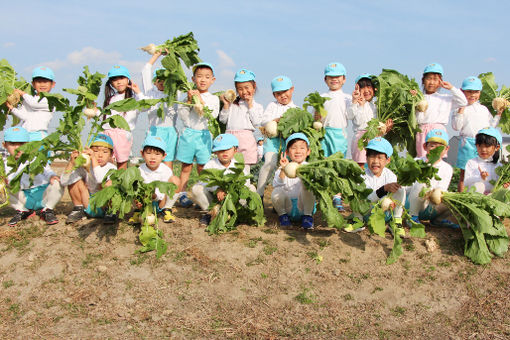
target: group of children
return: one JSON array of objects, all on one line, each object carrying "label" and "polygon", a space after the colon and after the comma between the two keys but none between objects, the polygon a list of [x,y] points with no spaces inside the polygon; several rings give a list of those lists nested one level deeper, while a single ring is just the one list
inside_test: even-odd
[{"label": "group of children", "polygon": [[[211,188],[200,182],[191,189],[193,201],[186,191],[194,161],[199,173],[205,168],[227,169],[235,165],[234,154],[239,151],[244,156],[246,173],[250,173],[250,166],[263,159],[256,187],[246,183],[263,198],[266,187],[275,171],[271,199],[281,226],[289,226],[293,220],[300,220],[304,229],[312,228],[315,199],[298,178],[287,178],[282,168],[290,161],[304,163],[310,153],[310,143],[304,133],[295,133],[285,140],[279,137],[263,137],[258,128],[272,121],[278,122],[287,109],[296,107],[292,99],[294,88],[291,80],[283,75],[274,78],[271,83],[274,100],[264,109],[254,98],[257,88],[254,73],[246,68],[235,73],[234,84],[237,96],[233,102],[224,94],[218,97],[208,91],[215,80],[214,67],[202,61],[194,66],[192,79],[196,88],[185,94],[184,100],[191,104],[194,95],[211,111],[211,115],[226,125],[226,132],[213,140],[208,129],[208,119],[191,105],[174,105],[158,104],[148,109],[149,126],[141,153],[145,163],[139,167],[145,182],[157,180],[169,181],[177,185],[177,193],[173,198],[157,192],[155,196],[165,222],[173,222],[172,207],[177,200],[182,207],[189,207],[195,202],[204,212],[199,222],[206,225],[212,220],[208,210],[214,193],[220,202],[226,194],[219,188]],[[368,198],[374,203],[389,193],[398,203],[393,214],[397,225],[402,225],[402,210],[407,198],[413,220],[428,219],[441,225],[455,226],[438,206],[434,210],[418,195],[424,185],[417,183],[409,188],[401,187],[395,175],[386,167],[393,153],[392,145],[381,136],[370,141],[363,151],[356,146],[371,119],[377,117],[374,100],[375,89],[369,73],[357,76],[352,96],[341,91],[346,81],[346,68],[340,63],[334,62],[327,65],[324,71],[324,79],[329,91],[321,95],[329,98],[325,103],[326,117],[315,114],[315,120],[320,120],[325,128],[325,135],[321,145],[326,157],[338,152],[347,153],[349,143],[346,131],[348,120],[352,120],[355,134],[350,143],[352,159],[365,169],[365,184],[374,191]],[[477,77],[467,77],[459,90],[443,79],[443,69],[438,63],[425,66],[422,79],[423,91],[429,107],[423,112],[417,112],[417,120],[421,131],[416,137],[416,150],[419,158],[426,159],[428,151],[440,145],[446,146],[443,155],[447,153],[449,140],[446,128],[453,113],[453,129],[458,130],[462,138],[457,165],[462,170],[459,189],[472,186],[484,194],[491,190],[490,180],[494,179],[502,137],[496,127],[502,112],[494,117],[478,101],[483,85]],[[104,180],[109,169],[126,168],[132,149],[132,137],[139,111],[116,112],[112,109],[111,114],[124,116],[131,131],[110,127],[107,123],[85,151],[91,158],[90,169],[74,168],[78,151],[73,152],[63,175],[59,178],[49,167],[30,184],[27,178],[22,179],[22,190],[10,197],[12,206],[18,211],[8,224],[14,225],[36,212],[50,224],[58,222],[53,211],[67,185],[74,207],[66,222],[73,223],[87,216],[104,216],[106,222],[114,221],[116,217],[89,209],[89,197],[110,182]],[[16,90],[24,99],[17,108],[5,103],[21,123],[4,131],[4,145],[10,155],[20,157],[16,149],[25,142],[44,139],[53,114],[46,99],[39,100],[38,93],[50,91],[55,85],[54,74],[48,67],[37,67],[31,75],[35,96]],[[164,83],[152,69],[161,53],[156,52],[142,70],[143,91],[133,82],[127,68],[116,64],[109,72],[104,91],[104,106],[126,98],[157,99],[164,97]],[[431,186],[447,190],[453,170],[445,161],[439,160],[434,166],[439,169],[440,181],[432,181]],[[178,160],[182,165],[180,178],[173,175],[173,160]],[[331,198],[339,211],[343,209],[340,195]],[[164,105],[164,117],[160,118],[157,113],[160,105]],[[448,89],[452,94],[439,93],[440,88]],[[393,126],[390,119],[386,124],[389,130]]]}]

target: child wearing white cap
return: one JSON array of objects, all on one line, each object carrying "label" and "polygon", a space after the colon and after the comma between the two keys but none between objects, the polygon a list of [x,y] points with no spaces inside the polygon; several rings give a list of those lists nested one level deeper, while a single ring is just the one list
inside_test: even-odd
[{"label": "child wearing white cap", "polygon": [[[269,103],[264,112],[262,120],[262,125],[264,126],[271,121],[275,121],[278,122],[282,116],[288,109],[297,107],[292,100],[294,89],[291,79],[282,75],[274,78],[271,83],[272,91],[276,101]],[[264,163],[259,172],[259,176],[257,184],[257,192],[261,197],[263,202],[264,191],[270,178],[270,174],[276,169],[278,159],[278,155],[282,150],[283,138],[277,137],[265,138],[263,154]]]},{"label": "child wearing white cap", "polygon": [[468,160],[477,157],[477,152],[475,144],[475,137],[478,131],[488,126],[492,127],[496,127],[499,122],[502,112],[502,110],[493,117],[487,108],[483,105],[479,103],[480,94],[482,89],[482,83],[480,79],[474,76],[471,76],[463,80],[461,89],[467,99],[468,105],[460,108],[453,113],[452,129],[460,132],[461,141],[459,146],[456,167],[460,169],[460,178],[457,191],[462,192],[464,189],[464,183],[465,167]]},{"label": "child wearing white cap", "polygon": [[29,132],[29,141],[39,141],[48,135],[48,126],[53,116],[54,110],[49,110],[48,99],[39,97],[39,93],[44,92],[49,92],[55,87],[55,77],[53,71],[47,67],[41,66],[35,68],[32,73],[32,85],[35,91],[35,95],[31,95],[19,89],[14,89],[23,99],[21,106],[14,107],[8,102],[5,103],[12,113],[21,120],[19,125]]},{"label": "child wearing white cap", "polygon": [[[467,100],[463,93],[448,82],[443,80],[443,69],[441,65],[437,63],[431,63],[424,68],[422,82],[425,100],[427,101],[428,107],[425,112],[416,112],[417,122],[421,130],[416,136],[416,147],[417,157],[424,157],[426,153],[423,147],[427,133],[431,130],[436,129],[442,129],[446,131],[446,126],[448,125],[451,111],[467,105]],[[451,91],[451,94],[438,93],[441,87]]]},{"label": "child wearing white cap", "polygon": [[[49,225],[58,223],[58,220],[53,210],[62,197],[64,191],[60,184],[60,179],[50,167],[46,165],[43,172],[33,178],[33,183],[31,184],[28,174],[23,174],[20,181],[20,190],[16,193],[11,192],[9,196],[10,206],[16,210],[15,216],[8,222],[9,226],[14,226],[23,220],[36,214],[40,216]],[[4,141],[3,145],[7,152],[17,160],[21,155],[17,149],[21,146],[29,141],[29,132],[22,127],[15,126],[4,131]],[[25,163],[13,174],[7,176],[8,183],[19,174],[28,164]],[[7,165],[7,160],[5,160],[5,170],[8,175],[13,169]]]},{"label": "child wearing white cap", "polygon": [[257,142],[253,131],[257,130],[261,123],[264,109],[261,104],[255,102],[254,97],[257,87],[255,80],[255,75],[252,71],[245,69],[237,71],[234,78],[235,88],[238,95],[232,103],[225,98],[225,94],[222,94],[220,98],[223,103],[223,108],[219,115],[219,120],[226,125],[226,133],[236,136],[239,142],[238,152],[242,153],[247,167],[256,163],[258,159],[257,150]]}]

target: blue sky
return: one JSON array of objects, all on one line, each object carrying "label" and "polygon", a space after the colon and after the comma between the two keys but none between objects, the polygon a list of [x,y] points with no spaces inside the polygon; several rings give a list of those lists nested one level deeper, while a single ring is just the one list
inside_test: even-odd
[{"label": "blue sky", "polygon": [[445,70],[444,78],[458,87],[464,77],[490,71],[495,73],[497,82],[510,84],[508,30],[506,23],[510,7],[507,2],[485,1],[371,1],[269,1],[263,0],[246,2],[150,1],[30,1],[4,3],[0,28],[3,33],[0,38],[1,58],[6,58],[23,77],[29,78],[33,67],[44,64],[55,69],[57,83],[55,93],[66,87],[76,87],[76,80],[84,65],[89,65],[91,70],[106,73],[113,64],[118,63],[128,66],[135,81],[140,80],[140,69],[150,56],[137,49],[151,42],[158,43],[193,30],[201,49],[200,58],[215,65],[217,81],[211,90],[215,91],[233,87],[233,73],[244,66],[256,72],[259,89],[256,100],[265,106],[272,100],[269,82],[273,77],[282,74],[289,76],[295,84],[294,100],[298,105],[309,92],[327,90],[323,81],[323,68],[330,61],[342,62],[347,68],[347,82],[343,91],[351,93],[356,75],[364,72],[379,74],[382,68],[392,68],[419,80],[424,66],[432,61],[442,64]]}]

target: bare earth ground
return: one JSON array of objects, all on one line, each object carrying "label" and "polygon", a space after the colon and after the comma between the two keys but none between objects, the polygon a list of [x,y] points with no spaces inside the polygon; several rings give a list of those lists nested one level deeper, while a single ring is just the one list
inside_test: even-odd
[{"label": "bare earth ground", "polygon": [[74,226],[66,226],[63,221],[72,208],[68,197],[57,208],[61,222],[51,227],[34,217],[13,228],[5,226],[13,212],[9,207],[0,210],[0,339],[107,339],[227,338],[372,339],[510,339],[510,256],[495,259],[487,266],[475,266],[462,253],[463,242],[460,232],[446,229],[428,228],[428,237],[437,240],[440,248],[429,254],[422,239],[405,240],[405,253],[396,264],[386,265],[385,260],[392,242],[391,235],[384,239],[367,233],[347,234],[328,228],[322,223],[311,232],[305,234],[297,226],[286,230],[279,229],[270,205],[266,200],[267,225],[263,227],[239,226],[236,232],[210,237],[198,224],[198,212],[193,209],[176,209],[177,221],[172,224],[159,223],[169,245],[168,252],[158,261],[154,253],[134,254],[140,246],[137,240],[137,229],[122,222],[116,227],[102,225],[99,220],[85,220]]}]

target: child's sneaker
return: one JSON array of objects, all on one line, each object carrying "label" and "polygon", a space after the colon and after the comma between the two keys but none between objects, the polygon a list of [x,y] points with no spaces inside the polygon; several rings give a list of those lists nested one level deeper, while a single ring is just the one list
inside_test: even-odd
[{"label": "child's sneaker", "polygon": [[279,216],[279,222],[280,226],[285,227],[291,226],[291,222],[290,217],[286,214],[282,214],[284,215]]},{"label": "child's sneaker", "polygon": [[139,211],[135,211],[132,216],[132,217],[129,218],[128,223],[128,224],[133,225],[140,224],[140,220],[141,212]]},{"label": "child's sneaker", "polygon": [[16,225],[23,220],[24,220],[34,215],[34,211],[30,210],[28,211],[24,211],[16,210],[16,213],[11,219],[8,223],[9,226],[14,226]]},{"label": "child's sneaker", "polygon": [[347,224],[347,226],[342,229],[342,231],[350,233],[357,233],[362,231],[365,230],[365,226],[358,227],[352,224]]},{"label": "child's sneaker", "polygon": [[84,207],[82,206],[75,206],[72,211],[68,216],[65,222],[65,224],[71,224],[79,221],[86,217],[86,215],[84,211]]},{"label": "child's sneaker", "polygon": [[52,225],[58,223],[58,219],[52,209],[43,209],[38,212],[38,214],[42,220],[43,219],[48,225]]},{"label": "child's sneaker", "polygon": [[212,218],[210,214],[206,213],[200,218],[199,223],[200,226],[208,226],[210,223]]},{"label": "child's sneaker", "polygon": [[162,211],[163,220],[165,223],[169,223],[174,222],[176,218],[175,217],[172,213],[172,210],[168,208],[164,208]]},{"label": "child's sneaker", "polygon": [[193,202],[188,198],[187,193],[183,193],[180,197],[179,199],[179,203],[182,207],[187,208],[193,205]]},{"label": "child's sneaker", "polygon": [[341,212],[345,211],[345,210],[342,203],[342,199],[340,195],[335,195],[333,198],[333,204],[338,211]]},{"label": "child's sneaker", "polygon": [[307,215],[303,215],[302,218],[301,225],[303,229],[308,230],[309,230],[313,229],[314,225],[314,221],[312,216]]},{"label": "child's sneaker", "polygon": [[459,225],[447,219],[443,219],[439,221],[433,220],[435,221],[431,221],[431,223],[433,226],[449,228],[454,229],[459,229],[460,227]]}]

